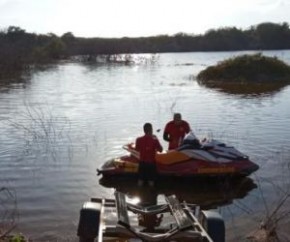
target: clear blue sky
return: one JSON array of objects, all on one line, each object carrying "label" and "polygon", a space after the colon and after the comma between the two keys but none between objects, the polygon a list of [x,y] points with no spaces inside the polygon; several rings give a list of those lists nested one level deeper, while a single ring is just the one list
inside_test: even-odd
[{"label": "clear blue sky", "polygon": [[290,0],[0,0],[0,28],[2,29],[12,25],[21,27],[28,32],[42,33],[45,34],[50,32],[60,35],[66,32],[73,32],[74,35],[80,37],[132,37],[149,36],[163,34],[167,34],[171,35],[180,32],[196,34],[201,34],[210,29],[215,29],[221,27],[236,27],[244,29],[262,22],[272,22],[279,23],[286,22],[290,23]]}]

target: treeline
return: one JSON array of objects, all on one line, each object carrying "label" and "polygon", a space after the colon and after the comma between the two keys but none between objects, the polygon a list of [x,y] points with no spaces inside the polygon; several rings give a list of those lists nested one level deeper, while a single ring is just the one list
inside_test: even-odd
[{"label": "treeline", "polygon": [[179,33],[173,36],[163,35],[151,37],[133,38],[108,39],[102,38],[75,38],[72,33],[66,33],[61,38],[67,47],[66,55],[81,55],[131,53],[151,53],[174,52],[210,51],[222,51],[245,50],[267,50],[290,49],[290,31],[288,23],[277,24],[273,23],[263,23],[246,30],[241,30],[234,27],[228,28],[221,28],[216,30],[212,29],[208,31],[203,35],[191,35],[183,33]]},{"label": "treeline", "polygon": [[275,23],[262,23],[245,30],[243,30],[232,27],[208,30],[204,35],[192,35],[184,33],[179,33],[173,36],[163,35],[151,37],[129,38],[84,38],[76,37],[70,32],[65,33],[60,37],[52,33],[43,35],[43,34],[28,33],[19,27],[11,26],[4,30],[0,31],[0,77],[2,72],[12,72],[29,68],[34,64],[61,59],[69,58],[77,55],[88,56],[88,59],[100,55],[111,55],[125,53],[151,53],[174,52],[209,51],[258,50],[290,49],[290,31],[288,23],[277,24]]},{"label": "treeline", "polygon": [[63,54],[66,49],[64,42],[60,38],[53,34],[49,34],[45,35],[40,34],[28,33],[24,30],[19,27],[11,26],[4,30],[0,31],[0,78],[7,75],[10,76],[17,75],[19,72],[30,69],[33,65],[50,61],[58,59],[63,57]]}]

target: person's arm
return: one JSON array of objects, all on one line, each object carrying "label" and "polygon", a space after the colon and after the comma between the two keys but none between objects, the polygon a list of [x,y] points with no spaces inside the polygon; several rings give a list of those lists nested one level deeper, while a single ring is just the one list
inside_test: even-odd
[{"label": "person's arm", "polygon": [[185,121],[186,126],[185,124],[186,129],[185,127],[185,132],[188,133],[191,131],[190,125],[186,122]]},{"label": "person's arm", "polygon": [[170,137],[169,133],[168,133],[164,131],[163,135],[163,139],[168,142],[170,142]]},{"label": "person's arm", "polygon": [[138,138],[137,137],[135,144],[135,149],[138,151],[140,151],[140,143]]},{"label": "person's arm", "polygon": [[167,124],[164,130],[163,137],[164,140],[168,142],[170,142],[170,136],[168,130],[169,129],[168,124]]},{"label": "person's arm", "polygon": [[160,143],[158,139],[156,140],[157,142],[157,151],[162,152],[163,150],[163,148]]}]

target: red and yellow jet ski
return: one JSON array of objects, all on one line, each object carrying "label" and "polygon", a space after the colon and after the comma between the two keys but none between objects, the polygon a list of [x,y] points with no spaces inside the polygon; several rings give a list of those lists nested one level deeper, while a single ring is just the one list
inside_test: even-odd
[{"label": "red and yellow jet ski", "polygon": [[[160,176],[187,177],[223,176],[242,177],[247,176],[259,169],[259,166],[250,160],[249,157],[240,152],[232,146],[228,146],[220,141],[212,139],[213,140],[206,139],[202,141],[197,140],[193,133],[189,133],[184,139],[183,143],[179,148],[162,153],[157,153],[156,156],[157,171]],[[105,177],[112,176],[129,176],[137,174],[139,161],[139,152],[134,149],[134,144],[128,144],[122,147],[130,153],[127,155],[112,159],[104,163],[97,171]]]}]

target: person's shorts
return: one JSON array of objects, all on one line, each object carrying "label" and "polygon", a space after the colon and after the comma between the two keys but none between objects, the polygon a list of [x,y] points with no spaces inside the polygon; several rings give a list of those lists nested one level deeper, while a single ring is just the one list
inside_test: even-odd
[{"label": "person's shorts", "polygon": [[139,179],[144,180],[155,180],[157,175],[156,163],[142,162],[142,160],[139,164],[138,175],[139,175]]}]

